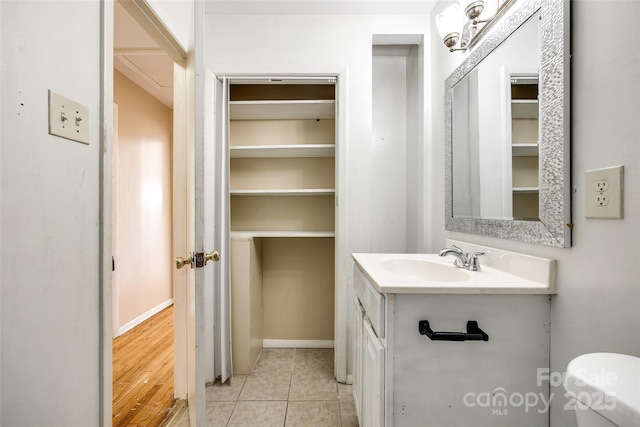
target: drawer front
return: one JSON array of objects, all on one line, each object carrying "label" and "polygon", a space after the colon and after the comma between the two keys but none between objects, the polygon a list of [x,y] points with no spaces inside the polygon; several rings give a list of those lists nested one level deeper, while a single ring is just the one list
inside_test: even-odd
[{"label": "drawer front", "polygon": [[356,294],[362,305],[378,337],[383,338],[385,335],[384,327],[385,317],[385,298],[382,294],[378,293],[358,267],[356,265],[354,275],[354,285]]}]

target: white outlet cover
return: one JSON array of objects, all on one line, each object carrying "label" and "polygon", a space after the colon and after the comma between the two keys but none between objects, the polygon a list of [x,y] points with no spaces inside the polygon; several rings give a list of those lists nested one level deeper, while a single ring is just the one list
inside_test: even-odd
[{"label": "white outlet cover", "polygon": [[[623,195],[624,191],[623,182],[623,178],[624,166],[616,166],[607,168],[585,171],[585,217],[589,219],[601,218],[604,219],[623,219]],[[599,191],[602,187],[598,182],[607,181],[603,191]]]},{"label": "white outlet cover", "polygon": [[86,144],[89,145],[89,108],[70,99],[53,92],[49,90],[49,134]]}]

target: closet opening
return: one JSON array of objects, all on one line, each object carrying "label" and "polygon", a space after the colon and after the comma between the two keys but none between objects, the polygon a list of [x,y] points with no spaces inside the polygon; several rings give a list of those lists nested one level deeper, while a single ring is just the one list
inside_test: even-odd
[{"label": "closet opening", "polygon": [[336,77],[260,78],[231,78],[229,88],[229,193],[231,256],[230,265],[232,349],[234,374],[249,374],[253,368],[262,348],[334,348],[336,261],[336,110]]}]

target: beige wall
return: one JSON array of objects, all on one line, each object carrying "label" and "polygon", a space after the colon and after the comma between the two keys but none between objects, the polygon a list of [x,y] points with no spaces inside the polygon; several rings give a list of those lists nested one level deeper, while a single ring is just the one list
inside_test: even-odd
[{"label": "beige wall", "polygon": [[117,196],[117,221],[114,252],[116,259],[116,273],[118,288],[118,320],[119,328],[129,327],[169,301],[173,298],[171,276],[173,263],[171,250],[172,198],[171,155],[172,111],[114,69],[114,100],[118,107],[118,130],[117,157],[114,172],[117,176]]},{"label": "beige wall", "polygon": [[263,243],[263,294],[264,316],[264,338],[278,340],[334,340],[334,238],[264,238]]}]

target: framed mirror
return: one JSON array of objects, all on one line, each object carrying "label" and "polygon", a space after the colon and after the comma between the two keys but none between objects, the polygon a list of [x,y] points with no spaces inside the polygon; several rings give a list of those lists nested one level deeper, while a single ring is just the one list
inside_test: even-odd
[{"label": "framed mirror", "polygon": [[445,221],[447,230],[495,237],[558,247],[569,247],[571,243],[570,188],[569,57],[569,2],[562,0],[517,0],[506,10],[469,55],[445,82],[445,158],[446,164]]}]

